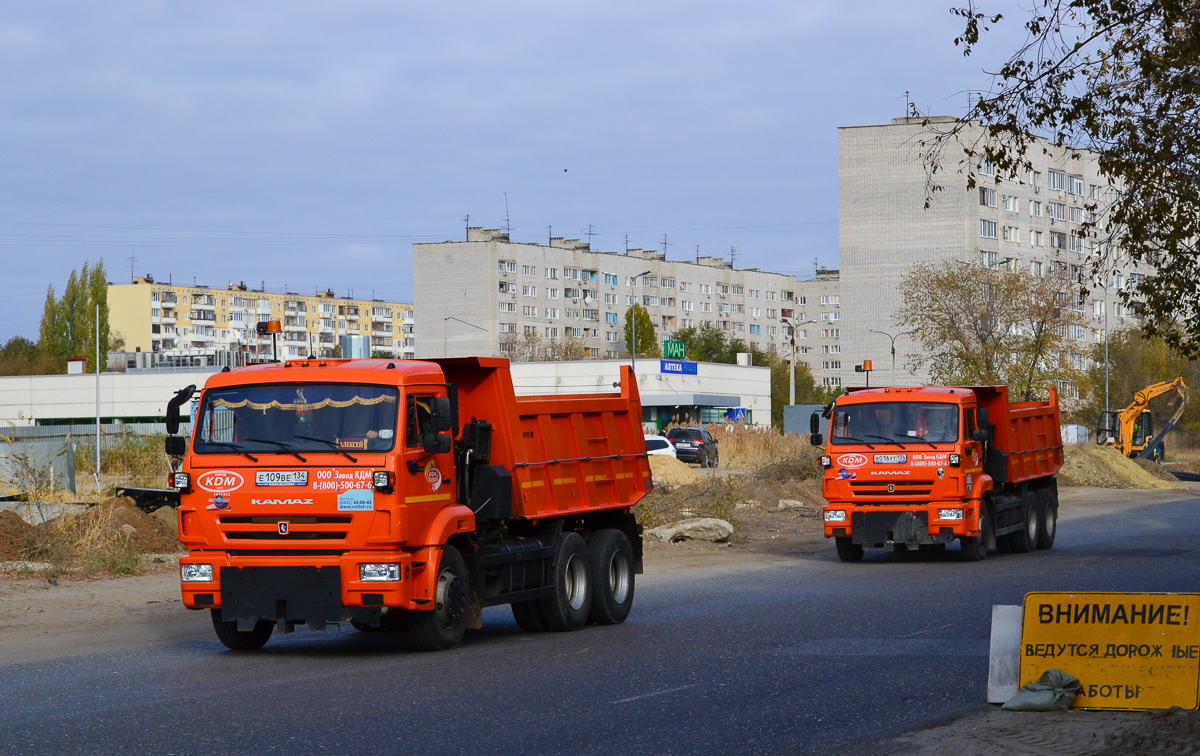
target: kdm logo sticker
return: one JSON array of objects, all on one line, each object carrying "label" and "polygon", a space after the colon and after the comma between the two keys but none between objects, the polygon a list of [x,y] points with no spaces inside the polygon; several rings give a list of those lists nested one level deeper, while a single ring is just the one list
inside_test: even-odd
[{"label": "kdm logo sticker", "polygon": [[196,480],[196,485],[206,491],[217,493],[228,493],[238,490],[245,483],[242,475],[234,471],[222,470],[212,470],[199,475]]},{"label": "kdm logo sticker", "polygon": [[866,455],[856,454],[845,454],[838,457],[838,464],[842,467],[853,469],[865,465],[868,461]]}]

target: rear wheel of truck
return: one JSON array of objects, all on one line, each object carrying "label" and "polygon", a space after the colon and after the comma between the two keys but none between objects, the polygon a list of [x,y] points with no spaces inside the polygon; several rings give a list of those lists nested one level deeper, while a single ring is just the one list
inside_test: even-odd
[{"label": "rear wheel of truck", "polygon": [[274,629],[274,623],[264,620],[259,620],[251,631],[238,631],[236,622],[226,622],[221,619],[221,610],[215,608],[210,610],[212,621],[216,634],[221,642],[229,649],[237,651],[246,651],[257,650],[263,647],[270,637]]},{"label": "rear wheel of truck", "polygon": [[559,537],[555,558],[555,595],[539,600],[539,608],[549,628],[558,631],[577,630],[586,625],[591,606],[589,555],[586,543],[578,533],[568,532]]},{"label": "rear wheel of truck", "polygon": [[1055,540],[1057,526],[1058,506],[1054,491],[1048,486],[1037,491],[1038,506],[1040,521],[1039,535],[1037,545],[1039,549],[1049,549],[1053,547]]},{"label": "rear wheel of truck", "polygon": [[961,558],[966,561],[980,561],[986,558],[988,553],[991,528],[987,508],[982,506],[979,521],[979,532],[977,536],[968,536],[960,537]]},{"label": "rear wheel of truck", "polygon": [[846,562],[858,562],[862,560],[864,553],[864,549],[862,545],[853,543],[853,538],[849,536],[835,538],[836,551],[841,561]]},{"label": "rear wheel of truck", "polygon": [[549,628],[541,611],[538,600],[512,602],[511,607],[514,618],[520,628],[526,632],[535,633],[546,632]]},{"label": "rear wheel of truck", "polygon": [[430,651],[452,649],[460,643],[466,630],[468,594],[468,576],[465,563],[460,553],[454,546],[446,545],[443,549],[435,591],[433,611],[413,611],[408,613],[408,629],[415,646],[420,649]]},{"label": "rear wheel of truck", "polygon": [[634,599],[635,581],[632,548],[626,535],[618,529],[602,529],[594,533],[588,545],[590,556],[592,596],[590,614],[590,619],[598,624],[607,625],[622,623],[630,613]]},{"label": "rear wheel of truck", "polygon": [[1033,551],[1037,548],[1040,531],[1038,499],[1032,492],[1027,492],[1023,498],[1022,511],[1024,527],[1020,530],[1012,534],[1012,548],[1015,553],[1028,553]]}]

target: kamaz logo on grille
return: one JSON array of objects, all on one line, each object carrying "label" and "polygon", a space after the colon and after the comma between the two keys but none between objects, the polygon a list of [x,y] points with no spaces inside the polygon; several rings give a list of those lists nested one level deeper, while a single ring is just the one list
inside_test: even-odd
[{"label": "kamaz logo on grille", "polygon": [[313,505],[313,499],[309,498],[281,498],[263,499],[253,498],[249,501],[251,505]]}]

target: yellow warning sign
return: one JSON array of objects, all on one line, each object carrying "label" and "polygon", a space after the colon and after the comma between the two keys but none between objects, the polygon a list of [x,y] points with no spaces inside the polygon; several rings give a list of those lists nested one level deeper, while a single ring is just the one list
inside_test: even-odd
[{"label": "yellow warning sign", "polygon": [[1022,628],[1019,684],[1034,682],[1046,669],[1057,668],[1079,679],[1083,687],[1071,708],[1139,710],[1178,707],[1196,710],[1200,693],[1200,594],[1030,592],[1025,597]]}]

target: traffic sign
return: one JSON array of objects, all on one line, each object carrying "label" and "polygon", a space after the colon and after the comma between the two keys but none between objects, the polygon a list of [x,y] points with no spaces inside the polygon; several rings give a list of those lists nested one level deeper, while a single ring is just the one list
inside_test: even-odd
[{"label": "traffic sign", "polygon": [[1196,710],[1200,685],[1200,594],[1027,592],[1022,627],[1019,684],[1034,682],[1046,669],[1057,668],[1075,677],[1082,683],[1082,689],[1071,708],[1137,710],[1164,709],[1174,706]]}]

